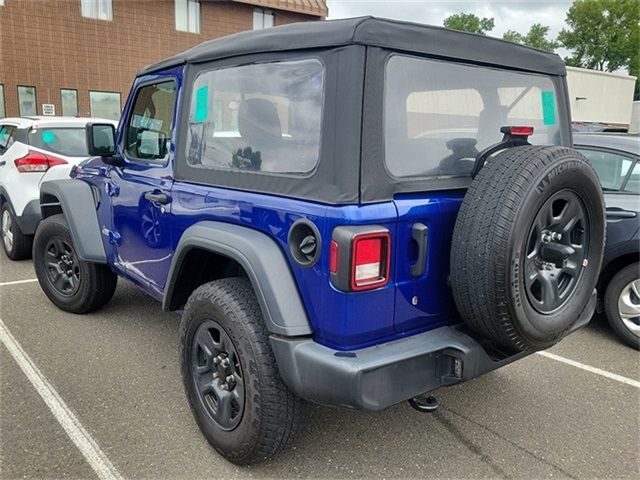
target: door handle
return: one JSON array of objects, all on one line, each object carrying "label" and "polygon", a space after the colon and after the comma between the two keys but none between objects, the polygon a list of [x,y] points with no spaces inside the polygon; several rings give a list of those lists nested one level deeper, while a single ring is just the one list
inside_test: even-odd
[{"label": "door handle", "polygon": [[611,208],[606,210],[606,217],[609,219],[615,219],[634,218],[637,216],[636,212],[631,211],[618,208]]},{"label": "door handle", "polygon": [[167,195],[163,193],[155,192],[147,192],[143,195],[145,199],[153,203],[161,205],[165,205],[171,202],[171,198]]},{"label": "door handle", "polygon": [[4,161],[0,161],[0,167],[3,166],[7,165],[6,164],[6,161],[2,160]]},{"label": "door handle", "polygon": [[421,223],[415,223],[412,227],[412,239],[417,242],[418,250],[418,258],[415,264],[411,266],[411,275],[414,277],[422,276],[425,272],[426,266],[426,259],[428,244],[427,239],[428,227]]}]

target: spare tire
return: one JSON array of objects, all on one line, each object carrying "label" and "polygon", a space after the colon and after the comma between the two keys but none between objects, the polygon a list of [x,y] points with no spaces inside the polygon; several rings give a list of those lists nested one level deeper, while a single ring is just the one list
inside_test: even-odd
[{"label": "spare tire", "polygon": [[464,321],[475,331],[499,344],[519,350],[535,350],[547,348],[560,340],[570,330],[587,306],[595,288],[601,266],[605,235],[605,213],[602,191],[594,170],[581,154],[569,148],[550,146],[544,147],[528,145],[506,149],[491,159],[473,181],[464,198],[454,228],[451,256],[451,284],[456,305]]}]

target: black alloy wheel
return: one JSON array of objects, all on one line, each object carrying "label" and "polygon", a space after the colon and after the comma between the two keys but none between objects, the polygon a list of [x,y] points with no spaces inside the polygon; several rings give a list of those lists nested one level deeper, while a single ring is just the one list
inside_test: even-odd
[{"label": "black alloy wheel", "polygon": [[74,295],[80,287],[81,281],[80,268],[75,251],[72,246],[60,237],[52,237],[48,243],[45,250],[46,254],[45,258],[47,279],[55,290],[61,295],[68,297]]},{"label": "black alloy wheel", "polygon": [[569,300],[588,261],[589,237],[587,214],[583,201],[573,190],[564,189],[555,193],[542,205],[535,218],[527,236],[526,255],[524,260],[525,284],[528,298],[532,306],[541,314],[548,314],[558,309]]},{"label": "black alloy wheel", "polygon": [[35,272],[41,287],[46,296],[59,308],[65,311],[78,314],[89,313],[105,305],[113,297],[117,283],[117,277],[107,264],[94,263],[85,260],[77,253],[82,250],[76,247],[65,218],[61,213],[43,219],[38,225],[33,244],[33,260]]},{"label": "black alloy wheel", "polygon": [[229,336],[221,326],[213,320],[205,320],[198,328],[193,338],[192,353],[192,373],[200,402],[209,416],[222,430],[229,431],[236,428],[243,416],[245,400],[245,391],[242,370],[237,352]]}]

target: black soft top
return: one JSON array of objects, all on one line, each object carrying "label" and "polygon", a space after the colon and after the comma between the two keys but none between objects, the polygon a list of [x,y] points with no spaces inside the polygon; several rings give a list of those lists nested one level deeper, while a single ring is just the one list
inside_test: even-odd
[{"label": "black soft top", "polygon": [[481,35],[449,30],[445,28],[371,17],[361,17],[346,19],[297,23],[268,29],[243,32],[204,42],[186,51],[142,69],[141,75],[188,63],[199,63],[247,54],[311,49],[343,46],[352,44],[373,46],[445,58],[449,58],[552,75],[566,76],[565,65],[559,56],[536,49]]}]

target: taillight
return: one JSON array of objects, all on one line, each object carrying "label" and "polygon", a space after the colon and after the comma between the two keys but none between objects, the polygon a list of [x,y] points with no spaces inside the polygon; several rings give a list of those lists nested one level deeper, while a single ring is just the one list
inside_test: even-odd
[{"label": "taillight", "polygon": [[46,171],[53,166],[67,164],[67,162],[63,159],[47,154],[30,150],[25,156],[15,160],[15,164],[18,171],[22,173],[39,172],[41,173]]},{"label": "taillight", "polygon": [[390,280],[390,251],[391,237],[388,229],[382,226],[372,225],[374,226],[341,226],[334,229],[330,246],[329,267],[331,282],[337,289],[344,291],[358,291],[369,290],[385,286]]},{"label": "taillight", "polygon": [[351,286],[352,290],[360,290],[378,288],[386,284],[389,278],[388,271],[390,247],[390,238],[389,233],[375,233],[369,234],[357,235],[352,242],[352,257],[353,261],[351,275]]}]

